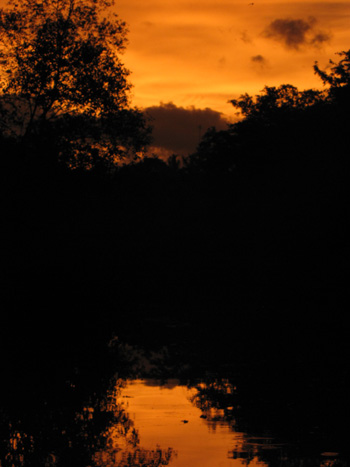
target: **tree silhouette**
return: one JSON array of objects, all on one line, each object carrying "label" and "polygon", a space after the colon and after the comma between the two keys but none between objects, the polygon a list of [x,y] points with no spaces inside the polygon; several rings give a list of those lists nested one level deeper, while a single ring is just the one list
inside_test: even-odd
[{"label": "tree silhouette", "polygon": [[234,107],[238,109],[245,118],[252,118],[257,117],[261,118],[272,117],[274,112],[283,110],[286,111],[303,109],[316,104],[324,100],[325,96],[325,93],[321,91],[311,89],[303,91],[299,91],[296,87],[289,84],[285,84],[278,87],[279,88],[265,86],[262,93],[253,97],[247,94],[241,95],[239,99],[234,99],[230,101]]},{"label": "tree silhouette", "polygon": [[[288,159],[288,164],[295,162],[302,156],[304,161],[310,158],[311,153],[316,154],[320,131],[330,125],[329,116],[330,106],[336,102],[330,98],[331,93],[335,94],[341,90],[343,97],[345,90],[345,85],[339,85],[333,73],[341,73],[344,79],[345,64],[333,68],[332,75],[329,76],[320,71],[316,71],[331,85],[331,90],[322,90],[310,89],[301,91],[293,85],[286,84],[275,87],[265,86],[260,94],[253,96],[246,93],[237,98],[229,101],[237,109],[237,114],[241,117],[239,121],[233,124],[229,124],[227,130],[218,131],[214,128],[209,129],[203,137],[196,152],[187,159],[186,164],[189,169],[211,173],[231,173],[242,167],[249,167],[250,172],[254,167],[270,166],[271,162],[280,164]],[[324,142],[319,149],[324,149]],[[323,136],[328,132],[322,132]]]},{"label": "tree silhouette", "polygon": [[330,73],[320,69],[317,62],[315,63],[314,68],[315,73],[319,76],[325,85],[329,85],[330,87],[331,94],[337,89],[346,87],[350,87],[350,50],[338,53],[339,56],[344,58],[341,58],[337,64],[332,60],[329,61],[330,65],[332,65]]},{"label": "tree silhouette", "polygon": [[277,87],[265,86],[260,94],[253,96],[246,93],[229,101],[234,107],[241,118],[238,122],[228,125],[227,130],[216,131],[214,127],[207,131],[195,152],[185,162],[188,169],[199,172],[232,172],[243,165],[252,168],[257,162],[261,165],[268,165],[271,160],[281,162],[288,154],[295,159],[302,156],[302,163],[318,159],[318,164],[322,164],[321,154],[326,155],[338,149],[338,156],[342,153],[341,149],[348,130],[348,107],[350,100],[350,50],[338,53],[341,59],[337,62],[330,60],[330,71],[322,70],[316,61],[314,68],[315,72],[327,89],[310,89],[301,91],[291,84],[284,84]]},{"label": "tree silhouette", "polygon": [[[108,391],[100,387],[97,393],[90,394],[86,389],[82,389],[83,383],[76,381],[74,385],[67,383],[59,388],[53,387],[50,394],[39,397],[37,393],[14,402],[14,407],[1,408],[0,428],[2,435],[0,442],[0,461],[2,466],[9,467],[13,465],[24,467],[30,465],[64,467],[108,466],[113,467],[156,467],[170,465],[177,453],[171,448],[149,450],[141,446],[139,433],[125,407],[119,399],[126,382],[122,380],[116,380]],[[37,380],[37,385],[46,384]]]},{"label": "tree silhouette", "polygon": [[127,28],[116,14],[108,12],[113,3],[105,0],[43,0],[28,0],[18,3],[11,0],[7,8],[0,10],[1,78],[1,96],[0,129],[5,136],[11,136],[24,142],[40,136],[47,143],[54,137],[61,158],[71,166],[82,166],[86,168],[96,165],[99,159],[113,164],[125,156],[142,151],[148,142],[149,132],[142,114],[136,109],[130,107],[129,96],[130,84],[128,80],[129,72],[120,60],[120,55],[125,48]]},{"label": "tree silhouette", "polygon": [[[350,121],[349,116],[350,94],[350,50],[337,53],[342,58],[337,62],[330,60],[330,71],[321,70],[316,61],[314,68],[316,75],[320,77],[327,89],[326,89],[328,100],[328,117],[331,128],[332,128],[333,138],[336,145],[340,144],[344,146],[344,143],[347,139],[348,130]],[[340,152],[344,154],[343,148],[340,148]],[[332,150],[335,150],[333,145]]]}]

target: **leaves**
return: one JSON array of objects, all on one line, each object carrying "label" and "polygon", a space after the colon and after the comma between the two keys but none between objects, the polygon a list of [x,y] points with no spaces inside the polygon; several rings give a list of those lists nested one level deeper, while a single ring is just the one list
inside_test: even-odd
[{"label": "leaves", "polygon": [[[58,122],[64,120],[71,122],[72,117],[92,121],[98,119],[105,124],[103,134],[108,141],[109,153],[114,151],[110,141],[118,139],[114,147],[115,154],[120,155],[120,148],[127,139],[133,148],[138,147],[142,149],[148,142],[149,133],[143,118],[131,119],[138,128],[134,128],[134,135],[138,142],[134,144],[129,137],[125,138],[118,127],[114,127],[107,121],[115,119],[115,115],[126,110],[133,115],[140,114],[136,109],[131,109],[129,93],[131,86],[128,81],[129,73],[120,60],[120,54],[125,48],[127,31],[125,23],[121,21],[115,13],[108,13],[108,8],[113,4],[104,0],[25,0],[19,4],[11,0],[8,9],[0,9],[1,90],[3,103],[5,96],[25,103],[26,110],[25,114],[18,106],[18,115],[22,115],[21,131],[16,127],[18,138],[26,138],[47,131],[48,124],[67,130],[67,125]],[[85,133],[74,140],[73,146],[79,146],[78,142],[86,139]],[[69,132],[60,135],[62,141],[67,141]],[[103,147],[104,142],[98,141],[98,146]],[[97,151],[95,142],[93,146],[93,153]],[[11,127],[11,122],[6,122],[7,126]],[[85,151],[89,147],[84,144]]]},{"label": "leaves", "polygon": [[334,88],[346,85],[350,85],[350,50],[338,53],[339,56],[344,57],[337,63],[331,60],[329,62],[331,66],[330,73],[321,70],[318,65],[318,62],[315,63],[314,68],[315,73],[319,76],[325,85],[329,85]]},{"label": "leaves", "polygon": [[261,94],[254,96],[254,97],[247,94],[241,95],[239,99],[234,99],[229,101],[233,106],[237,108],[242,115],[249,118],[256,117],[263,118],[266,114],[271,115],[274,111],[279,109],[290,110],[304,109],[304,108],[323,101],[325,97],[325,93],[321,91],[311,89],[303,91],[299,91],[296,87],[289,84],[285,84],[278,87],[271,87],[265,86]]}]

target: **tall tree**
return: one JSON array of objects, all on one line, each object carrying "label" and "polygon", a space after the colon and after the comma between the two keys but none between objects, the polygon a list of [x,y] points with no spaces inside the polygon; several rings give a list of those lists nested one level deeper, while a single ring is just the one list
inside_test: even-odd
[{"label": "tall tree", "polygon": [[131,107],[129,93],[131,86],[128,80],[129,72],[120,60],[120,55],[125,48],[127,31],[126,26],[111,9],[113,3],[107,0],[23,0],[19,2],[10,0],[6,9],[0,9],[0,55],[1,129],[3,134],[26,140],[36,136],[54,135],[61,157],[72,167],[82,165],[88,168],[101,160],[113,164],[125,156],[142,151],[148,142],[149,132],[141,112]]}]

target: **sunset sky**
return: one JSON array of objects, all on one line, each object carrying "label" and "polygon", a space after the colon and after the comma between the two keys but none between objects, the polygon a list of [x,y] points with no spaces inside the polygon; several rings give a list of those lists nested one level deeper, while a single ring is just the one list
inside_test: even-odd
[{"label": "sunset sky", "polygon": [[[322,87],[321,81],[314,75],[313,66],[316,59],[323,68],[327,66],[330,59],[338,60],[335,53],[350,48],[350,1],[311,0],[307,2],[299,0],[292,2],[285,0],[201,0],[117,0],[115,8],[121,18],[127,22],[129,29],[129,43],[123,59],[127,67],[132,71],[131,80],[133,84],[133,104],[142,107],[152,107],[151,116],[162,114],[164,128],[167,114],[176,123],[181,113],[190,119],[196,109],[195,121],[205,127],[200,118],[213,118],[216,126],[221,117],[232,119],[236,110],[226,101],[246,92],[252,94],[259,93],[265,85],[271,86],[289,83],[301,88]],[[192,140],[198,137],[192,128]],[[159,104],[173,104],[162,107],[158,109]]]},{"label": "sunset sky", "polygon": [[141,106],[152,106],[164,102],[172,102],[178,106],[193,106],[204,109],[208,107],[232,116],[232,108],[226,101],[244,92],[257,93],[266,85],[276,85],[288,83],[304,88],[319,86],[321,82],[314,76],[312,67],[316,59],[325,66],[330,58],[336,58],[334,53],[350,48],[350,1],[300,1],[276,0],[272,1],[256,0],[251,4],[246,0],[185,0],[116,0],[116,10],[129,27],[129,44],[123,60],[132,72],[132,81],[134,85],[134,103]]},{"label": "sunset sky", "polygon": [[[259,93],[265,85],[293,84],[300,89],[322,87],[321,81],[314,75],[313,66],[317,59],[321,68],[327,67],[329,59],[338,60],[336,53],[350,48],[350,1],[311,0],[307,1],[265,0],[116,0],[114,8],[120,18],[126,22],[129,30],[127,47],[122,60],[131,73],[130,80],[133,85],[132,103],[148,112],[154,123],[155,144],[181,154],[194,149],[205,129],[213,125],[220,129],[235,118],[235,110],[228,101],[246,92],[253,94]],[[0,5],[4,5],[6,1],[0,0]]]}]

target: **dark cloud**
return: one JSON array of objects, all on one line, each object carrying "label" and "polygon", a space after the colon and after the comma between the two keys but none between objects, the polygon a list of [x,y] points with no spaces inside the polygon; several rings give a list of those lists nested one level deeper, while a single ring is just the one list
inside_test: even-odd
[{"label": "dark cloud", "polygon": [[242,41],[243,42],[247,44],[251,43],[252,41],[251,37],[248,35],[247,31],[243,31],[241,34],[240,38]]},{"label": "dark cloud", "polygon": [[263,66],[266,64],[266,60],[262,55],[258,54],[259,55],[253,56],[251,57],[251,61],[256,64]]},{"label": "dark cloud", "polygon": [[317,46],[319,46],[326,42],[329,42],[330,38],[331,38],[330,35],[324,32],[320,32],[316,34],[315,34],[313,38],[311,40],[311,44]]},{"label": "dark cloud", "polygon": [[302,19],[277,19],[271,22],[264,31],[263,35],[268,38],[276,40],[283,43],[289,49],[299,50],[301,46],[318,46],[330,40],[330,36],[326,33],[321,31],[314,31],[316,20],[312,16],[306,20]]},{"label": "dark cloud", "polygon": [[221,113],[208,108],[204,109],[197,109],[193,107],[185,108],[176,106],[172,103],[162,104],[158,106],[147,107],[144,111],[146,115],[150,117],[153,128],[153,144],[157,149],[158,153],[161,149],[165,153],[171,154],[186,155],[195,151],[200,139],[208,128],[215,127],[219,130],[227,128],[227,121],[223,118]]}]

